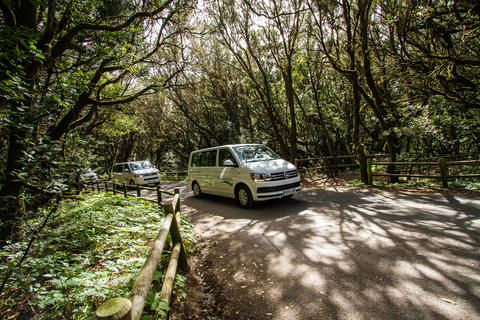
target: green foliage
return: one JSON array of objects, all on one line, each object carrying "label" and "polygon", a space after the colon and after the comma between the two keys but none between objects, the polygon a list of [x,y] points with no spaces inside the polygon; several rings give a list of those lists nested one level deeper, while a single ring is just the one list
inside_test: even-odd
[{"label": "green foliage", "polygon": [[[164,218],[155,204],[139,199],[108,195],[103,193],[84,195],[84,201],[72,201],[64,203],[38,235],[34,230],[40,230],[47,212],[32,214],[24,221],[22,242],[10,244],[1,251],[0,273],[5,275],[8,271],[13,274],[4,291],[2,309],[11,308],[28,300],[36,314],[35,319],[89,319],[96,308],[105,300],[128,295],[150,249],[150,244],[155,238],[159,231]],[[195,241],[195,235],[189,222],[185,220],[181,231],[185,234],[186,249]],[[32,237],[35,237],[29,255],[22,265],[18,267],[23,253]],[[158,271],[154,278],[159,284],[163,273]],[[150,306],[159,312],[166,309],[160,305]]]},{"label": "green foliage", "polygon": [[362,182],[362,181],[358,179],[356,179],[348,181],[346,185],[349,187],[361,187],[366,185]]},{"label": "green foliage", "polygon": [[147,297],[147,303],[149,306],[150,312],[154,314],[142,314],[141,319],[142,320],[155,320],[159,318],[163,319],[167,317],[167,312],[171,309],[168,305],[165,300],[161,300],[160,297],[160,292],[150,291]]}]

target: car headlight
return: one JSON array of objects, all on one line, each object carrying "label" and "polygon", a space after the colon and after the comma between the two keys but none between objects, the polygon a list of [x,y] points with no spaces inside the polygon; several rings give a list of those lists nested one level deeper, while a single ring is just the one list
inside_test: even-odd
[{"label": "car headlight", "polygon": [[272,178],[270,173],[251,173],[250,175],[252,179],[252,180],[257,181],[270,181]]},{"label": "car headlight", "polygon": [[143,174],[134,175],[138,178],[142,178],[143,176]]}]

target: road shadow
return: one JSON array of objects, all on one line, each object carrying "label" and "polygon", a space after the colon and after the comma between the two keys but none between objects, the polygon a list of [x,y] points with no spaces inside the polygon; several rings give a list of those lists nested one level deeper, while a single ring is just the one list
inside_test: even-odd
[{"label": "road shadow", "polygon": [[241,208],[238,204],[236,199],[210,195],[204,195],[199,198],[193,196],[193,194],[183,199],[183,204],[199,211],[208,211],[208,213],[228,219],[247,219],[263,221],[273,220],[287,216],[294,215],[306,209],[309,204],[305,201],[295,197],[289,198],[275,199],[266,201],[256,202],[254,207],[250,209]]},{"label": "road shadow", "polygon": [[194,220],[202,235],[215,244],[207,248],[208,275],[219,291],[218,299],[223,299],[225,318],[249,319],[480,319],[480,277],[478,271],[480,267],[480,201],[477,195],[393,193],[376,191],[356,192],[308,189],[289,200],[262,204],[250,211],[236,207],[235,200],[209,196],[203,199],[186,198],[183,202],[187,209],[187,216]]}]

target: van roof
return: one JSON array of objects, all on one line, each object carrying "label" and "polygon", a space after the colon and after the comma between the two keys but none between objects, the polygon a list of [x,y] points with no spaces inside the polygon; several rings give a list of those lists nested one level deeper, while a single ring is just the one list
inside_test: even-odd
[{"label": "van roof", "polygon": [[149,162],[151,161],[145,160],[139,160],[135,161],[131,161],[123,162],[115,163],[114,165],[126,164],[130,163],[145,162],[145,161]]},{"label": "van roof", "polygon": [[206,148],[202,149],[199,149],[191,152],[198,152],[203,151],[214,150],[219,148],[230,147],[245,146],[260,145],[262,144],[254,143],[248,143],[244,144],[230,144],[213,147]]}]

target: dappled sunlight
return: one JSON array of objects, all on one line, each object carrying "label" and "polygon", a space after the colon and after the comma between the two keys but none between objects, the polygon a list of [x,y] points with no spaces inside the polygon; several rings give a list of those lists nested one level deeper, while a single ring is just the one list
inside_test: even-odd
[{"label": "dappled sunlight", "polygon": [[296,201],[266,204],[247,212],[233,208],[200,218],[195,223],[204,230],[216,230],[222,240],[214,250],[226,253],[217,266],[226,282],[231,281],[240,284],[242,292],[234,292],[263,312],[251,317],[263,319],[267,313],[276,319],[316,319],[319,315],[326,314],[335,319],[402,319],[412,317],[426,319],[471,319],[480,317],[480,258],[478,230],[480,222],[480,201],[464,195],[419,195],[407,193],[343,193],[335,191],[309,190],[296,196]]}]

